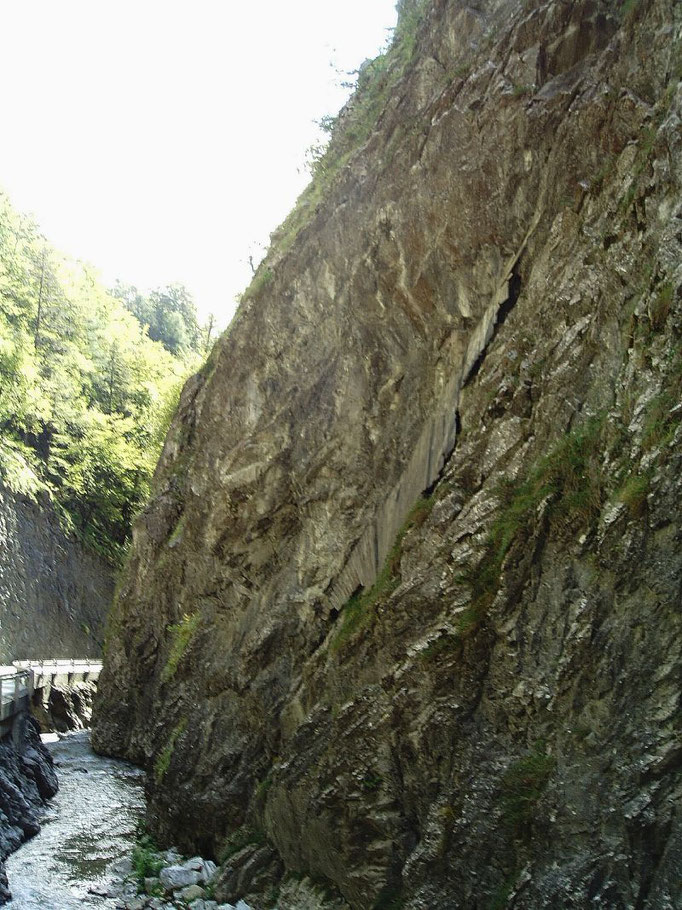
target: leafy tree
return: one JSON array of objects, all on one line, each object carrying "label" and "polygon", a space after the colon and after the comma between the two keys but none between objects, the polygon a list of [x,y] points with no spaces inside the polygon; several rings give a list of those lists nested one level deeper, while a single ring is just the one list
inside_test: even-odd
[{"label": "leafy tree", "polygon": [[203,353],[206,335],[210,336],[213,317],[210,317],[210,328],[200,326],[196,306],[190,293],[182,284],[176,283],[152,291],[146,296],[135,287],[118,282],[111,293],[121,301],[126,309],[133,314],[146,329],[148,336],[153,340],[158,341],[170,352],[178,357]]},{"label": "leafy tree", "polygon": [[87,266],[70,261],[53,250],[31,220],[15,211],[6,196],[0,192],[0,480],[33,495],[40,488],[61,508],[66,523],[112,561],[120,558],[129,536],[132,517],[148,494],[150,478],[183,381],[199,364],[207,333],[199,325],[191,295],[179,284],[145,295],[134,288],[120,283],[109,293]]}]

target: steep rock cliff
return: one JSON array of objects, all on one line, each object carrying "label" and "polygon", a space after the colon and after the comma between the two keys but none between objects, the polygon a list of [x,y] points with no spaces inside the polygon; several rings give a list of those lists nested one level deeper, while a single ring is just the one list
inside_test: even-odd
[{"label": "steep rock cliff", "polygon": [[154,497],[136,525],[131,556],[113,618],[94,736],[97,748],[134,759],[150,768],[148,820],[159,836],[224,860],[218,895],[266,905],[284,872],[280,908],[335,904],[309,882],[324,882],[352,907],[675,907],[681,905],[680,734],[682,559],[680,555],[682,183],[680,8],[668,0],[464,4],[439,0],[426,5],[410,54],[384,78],[381,114],[362,146],[347,156],[293,236],[286,224],[239,313],[202,374],[187,383],[157,471]]},{"label": "steep rock cliff", "polygon": [[40,502],[14,493],[6,487],[0,487],[0,657],[5,664],[17,659],[96,656],[101,652],[104,622],[113,594],[113,570],[107,563],[63,530],[49,501]]}]

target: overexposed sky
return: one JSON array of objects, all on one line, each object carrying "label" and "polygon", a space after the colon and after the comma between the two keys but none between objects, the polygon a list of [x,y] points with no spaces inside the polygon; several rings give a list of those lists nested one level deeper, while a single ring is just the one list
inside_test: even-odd
[{"label": "overexposed sky", "polygon": [[302,167],[305,150],[317,137],[314,119],[336,111],[346,98],[335,69],[352,70],[379,51],[396,19],[393,0],[121,0],[0,0],[0,83],[3,87],[0,183],[18,208],[32,213],[49,239],[66,253],[98,266],[106,282],[119,278],[144,289],[180,280],[192,291],[202,316],[212,311],[224,327],[235,307],[234,298],[250,281],[249,253],[258,261],[271,231],[282,221],[309,178]]}]

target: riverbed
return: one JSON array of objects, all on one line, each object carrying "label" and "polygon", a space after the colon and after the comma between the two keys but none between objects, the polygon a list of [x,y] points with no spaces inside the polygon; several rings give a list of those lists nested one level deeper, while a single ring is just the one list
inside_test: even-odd
[{"label": "riverbed", "polygon": [[131,853],[135,840],[135,830],[143,810],[143,772],[128,763],[95,755],[90,746],[88,731],[79,731],[47,745],[54,757],[60,790],[50,802],[41,823],[42,831],[7,859],[6,864],[13,899],[5,906],[16,910],[83,910],[91,908],[114,908],[116,901],[106,895],[120,880],[121,876],[117,869]]}]

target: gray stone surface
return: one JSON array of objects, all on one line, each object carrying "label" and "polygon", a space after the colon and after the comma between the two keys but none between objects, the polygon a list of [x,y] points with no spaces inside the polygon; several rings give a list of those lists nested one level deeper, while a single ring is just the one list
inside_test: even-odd
[{"label": "gray stone surface", "polygon": [[45,499],[37,503],[0,486],[0,663],[7,664],[16,659],[34,659],[48,657],[97,657],[101,652],[105,619],[113,593],[113,571],[111,567],[72,536],[65,534],[51,505]]},{"label": "gray stone surface", "polygon": [[198,883],[200,877],[197,871],[178,865],[162,868],[159,875],[161,885],[165,891],[170,891],[187,887]]},{"label": "gray stone surface", "polygon": [[[148,821],[161,837],[185,850],[225,857],[215,886],[218,899],[265,901],[279,883],[279,910],[402,905],[408,910],[490,907],[635,906],[642,910],[681,905],[677,815],[681,786],[681,541],[682,129],[680,89],[680,4],[659,0],[619,6],[600,0],[527,3],[487,0],[473,8],[451,0],[429,2],[410,62],[386,75],[385,106],[358,148],[346,157],[295,239],[279,230],[262,275],[204,370],[187,384],[156,475],[153,499],[136,524],[130,561],[117,603],[95,734],[97,746],[165,771],[150,776]],[[381,588],[360,602],[346,600],[362,584],[366,593],[379,573]],[[281,877],[286,870],[309,874],[302,884]],[[420,493],[426,500],[397,534]]]}]

